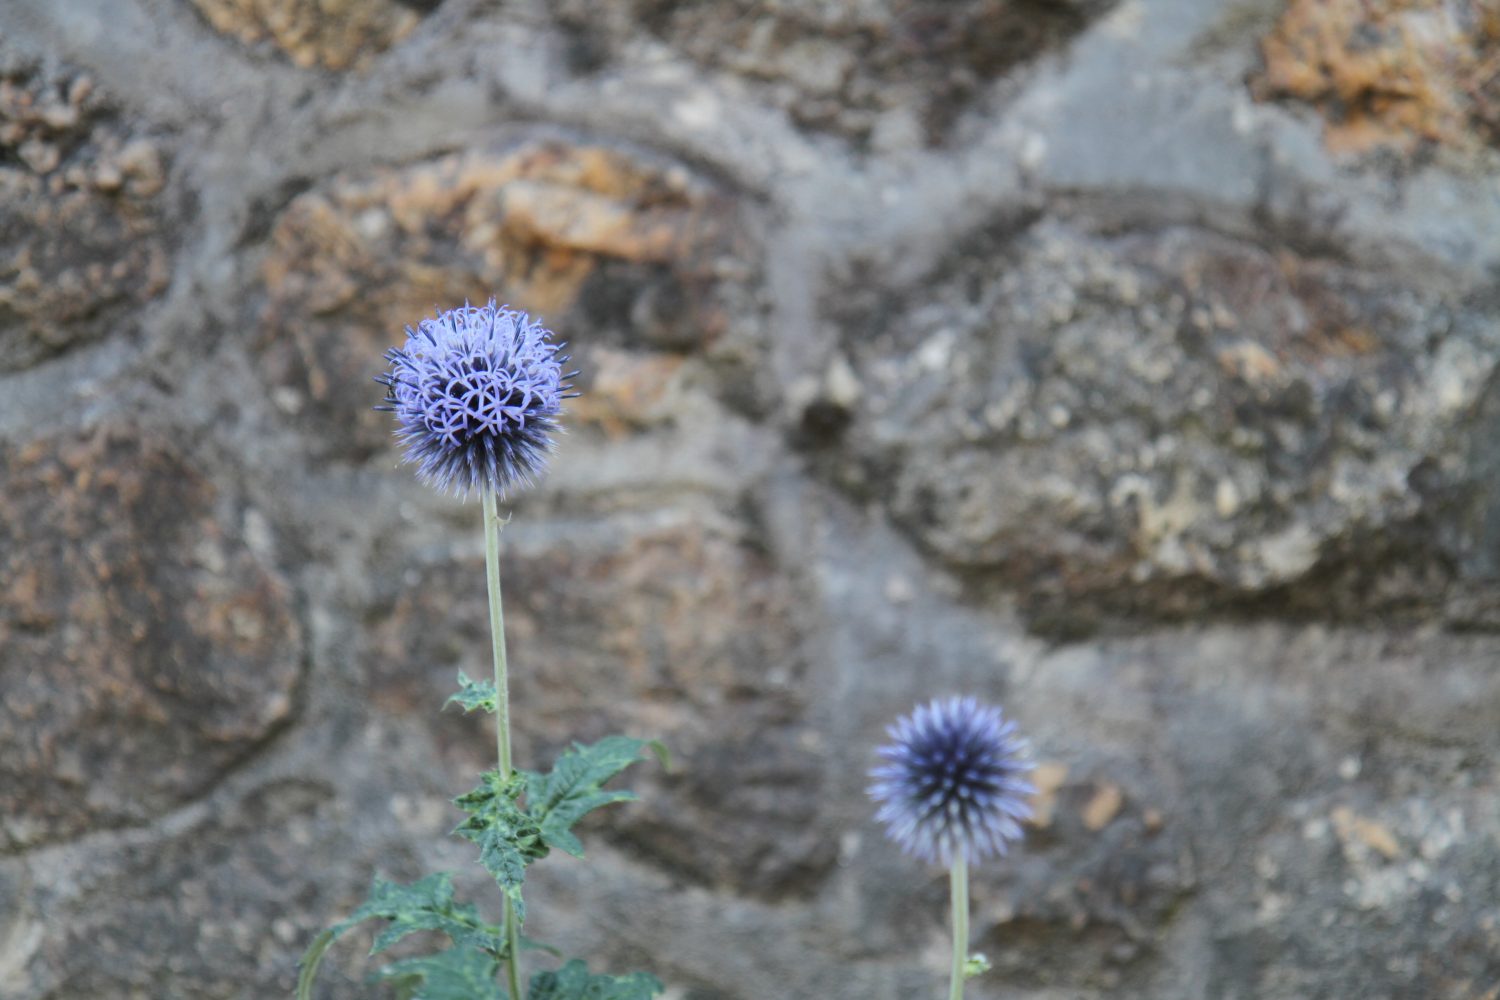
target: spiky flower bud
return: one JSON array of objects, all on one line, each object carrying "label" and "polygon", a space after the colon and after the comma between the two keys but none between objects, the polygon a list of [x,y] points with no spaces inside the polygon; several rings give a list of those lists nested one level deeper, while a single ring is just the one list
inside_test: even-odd
[{"label": "spiky flower bud", "polygon": [[1025,776],[1035,767],[1027,757],[1027,742],[1015,735],[1015,723],[1005,720],[1000,709],[966,696],[930,701],[887,729],[894,742],[877,750],[885,763],[871,772],[870,797],[880,804],[877,819],[886,825],[888,835],[906,851],[928,862],[949,866],[958,855],[969,863],[1005,853],[1009,842],[1022,838],[1021,822],[1033,814],[1027,798],[1036,791]]},{"label": "spiky flower bud", "polygon": [[376,408],[395,413],[406,460],[417,465],[419,478],[440,490],[460,495],[492,490],[498,497],[514,486],[527,484],[543,469],[562,404],[576,372],[564,373],[561,366],[568,360],[545,329],[522,312],[496,306],[494,299],[481,308],[465,304],[408,328],[405,347],[386,352],[391,369],[376,380],[387,386],[385,405]]}]

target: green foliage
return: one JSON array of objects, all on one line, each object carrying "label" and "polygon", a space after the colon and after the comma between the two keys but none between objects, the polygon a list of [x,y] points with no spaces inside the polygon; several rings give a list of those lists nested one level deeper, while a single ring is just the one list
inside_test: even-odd
[{"label": "green foliage", "polygon": [[[453,832],[480,846],[480,860],[512,902],[518,925],[526,915],[521,891],[526,868],[555,847],[580,858],[583,846],[571,830],[579,819],[603,805],[636,798],[630,791],[604,790],[603,785],[637,760],[648,747],[666,764],[669,758],[660,743],[611,736],[592,745],[573,744],[548,773],[518,772],[505,781],[496,770],[483,773],[478,787],[454,801],[468,816]],[[396,961],[381,972],[381,978],[394,982],[407,1000],[508,1000],[494,980],[501,964],[509,959],[501,928],[482,921],[473,905],[454,903],[451,875],[439,872],[406,886],[376,877],[367,900],[346,919],[318,936],[304,955],[298,981],[297,1000],[310,1000],[312,983],[325,952],[341,936],[364,920],[383,919],[389,923],[376,937],[370,954],[381,953],[409,934],[424,930],[445,933],[453,946],[438,954]],[[538,974],[531,982],[530,1000],[649,1000],[663,988],[654,978],[640,973],[621,977],[589,974],[583,962],[571,961],[558,971]],[[461,691],[451,699],[468,709],[494,709],[494,687],[472,681],[460,673]],[[522,948],[545,947],[521,938]]]},{"label": "green foliage", "polygon": [[649,746],[666,763],[666,750],[661,744],[614,735],[589,746],[576,743],[561,756],[547,775],[523,771],[529,812],[539,828],[541,838],[547,847],[555,847],[577,857],[583,857],[582,844],[571,831],[572,826],[588,812],[607,804],[636,799],[634,793],[625,790],[603,791],[601,785],[641,758],[642,750]]},{"label": "green foliage", "polygon": [[967,957],[963,969],[963,976],[965,980],[979,976],[991,970],[991,964],[984,953],[975,953]]},{"label": "green foliage", "polygon": [[521,951],[543,951],[556,958],[562,957],[562,951],[555,947],[518,934],[517,942]]},{"label": "green foliage", "polygon": [[376,936],[371,949],[371,955],[384,951],[409,934],[421,931],[438,931],[446,934],[456,947],[487,955],[497,962],[505,956],[500,928],[482,921],[473,905],[454,903],[451,874],[444,872],[431,875],[407,886],[376,877],[366,901],[345,920],[323,932],[315,940],[302,959],[297,994],[299,1000],[309,999],[312,984],[323,955],[336,939],[358,924],[371,919],[385,919],[391,923]]},{"label": "green foliage", "polygon": [[383,918],[391,922],[376,938],[371,949],[371,955],[382,952],[410,933],[432,930],[444,932],[454,943],[491,952],[498,957],[503,949],[500,928],[482,921],[473,904],[454,903],[451,874],[443,872],[428,876],[408,886],[376,878],[367,901],[346,920],[332,929],[336,936],[366,919]]},{"label": "green foliage", "polygon": [[478,788],[456,799],[455,803],[470,816],[453,831],[479,846],[481,863],[494,877],[501,888],[512,901],[518,923],[524,920],[524,904],[521,891],[526,866],[549,853],[538,823],[518,802],[527,782],[519,773],[505,781],[496,770],[483,773]]},{"label": "green foliage", "polygon": [[297,1000],[311,1000],[311,988],[324,955],[336,938],[332,930],[324,930],[317,936],[304,954],[299,965],[299,973],[296,994]]},{"label": "green foliage", "polygon": [[489,953],[458,944],[449,950],[434,955],[411,958],[396,962],[380,971],[378,978],[395,983],[403,1000],[508,1000],[496,979],[500,963]]},{"label": "green foliage", "polygon": [[444,709],[449,704],[458,703],[466,713],[479,709],[492,714],[497,711],[498,699],[495,684],[491,681],[475,681],[470,679],[461,669],[458,673],[459,691],[448,698],[444,705]]},{"label": "green foliage", "polygon": [[585,963],[580,960],[572,960],[555,972],[543,972],[532,976],[527,1000],[650,1000],[665,990],[663,984],[653,976],[641,972],[620,976],[589,973]]}]

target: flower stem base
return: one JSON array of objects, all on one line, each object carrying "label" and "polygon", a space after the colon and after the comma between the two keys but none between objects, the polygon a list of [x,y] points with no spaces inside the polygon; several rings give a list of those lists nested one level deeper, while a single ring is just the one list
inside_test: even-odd
[{"label": "flower stem base", "polygon": [[[492,489],[483,492],[483,514],[486,549],[486,564],[496,699],[495,713],[498,767],[502,782],[508,781],[513,772],[511,756],[508,687],[508,668],[506,655],[499,558],[500,553],[499,534],[505,522],[500,519],[496,495]],[[505,965],[510,999],[520,1000],[519,931],[514,905],[507,895],[504,901],[504,927],[507,957]]]},{"label": "flower stem base", "polygon": [[950,873],[953,935],[954,939],[949,1000],[962,1000],[967,963],[968,923],[969,910],[967,861],[961,853],[954,859]]}]

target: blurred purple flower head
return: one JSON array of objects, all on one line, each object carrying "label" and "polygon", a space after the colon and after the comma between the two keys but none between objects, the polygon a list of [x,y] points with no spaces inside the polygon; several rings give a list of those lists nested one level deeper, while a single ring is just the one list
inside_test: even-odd
[{"label": "blurred purple flower head", "polygon": [[871,772],[870,797],[880,804],[876,818],[886,826],[888,835],[907,852],[929,862],[950,865],[956,856],[972,862],[1007,852],[1008,842],[1022,838],[1021,822],[1033,814],[1027,798],[1036,791],[1025,776],[1035,767],[1027,757],[1027,743],[1015,734],[1015,724],[1004,719],[1001,710],[966,696],[928,702],[887,729],[894,742],[877,750],[885,763]]},{"label": "blurred purple flower head", "polygon": [[460,495],[491,490],[500,496],[513,486],[526,485],[543,469],[562,404],[575,372],[563,373],[562,366],[567,360],[547,330],[523,313],[495,305],[493,298],[486,306],[453,308],[408,329],[404,348],[387,351],[390,370],[376,379],[388,387],[383,410],[394,412],[407,461],[418,465],[418,478],[440,490]]}]

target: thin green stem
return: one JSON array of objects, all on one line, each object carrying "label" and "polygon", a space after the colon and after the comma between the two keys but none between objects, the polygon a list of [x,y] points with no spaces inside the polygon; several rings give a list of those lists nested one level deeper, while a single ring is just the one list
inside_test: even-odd
[{"label": "thin green stem", "polygon": [[[499,517],[496,494],[487,489],[483,494],[483,512],[486,548],[486,563],[496,698],[496,732],[498,768],[503,781],[508,781],[513,772],[511,756],[507,661],[505,643],[503,606],[501,592],[499,535],[504,523]],[[507,955],[506,972],[511,1000],[521,1000],[520,977],[519,933],[514,907],[508,895],[504,899],[504,923]]]},{"label": "thin green stem", "polygon": [[495,493],[486,490],[483,497],[487,577],[495,684],[497,697],[496,720],[497,755],[501,776],[508,779],[512,772],[509,730],[508,668],[505,643],[503,606],[501,594],[499,555],[499,535],[504,523],[500,520]]},{"label": "thin green stem", "polygon": [[962,1000],[964,988],[964,973],[967,960],[969,902],[968,897],[968,878],[966,858],[960,853],[955,856],[950,873],[952,906],[952,919],[954,940],[951,979],[950,1000]]}]

